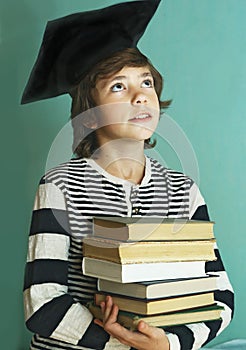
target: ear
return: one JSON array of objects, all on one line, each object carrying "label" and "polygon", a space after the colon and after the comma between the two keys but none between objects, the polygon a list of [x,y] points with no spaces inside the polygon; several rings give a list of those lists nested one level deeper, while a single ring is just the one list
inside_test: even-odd
[{"label": "ear", "polygon": [[84,126],[89,129],[93,129],[93,130],[97,128],[98,126],[97,116],[94,114],[88,114],[85,116],[84,117],[82,121],[83,126]]}]

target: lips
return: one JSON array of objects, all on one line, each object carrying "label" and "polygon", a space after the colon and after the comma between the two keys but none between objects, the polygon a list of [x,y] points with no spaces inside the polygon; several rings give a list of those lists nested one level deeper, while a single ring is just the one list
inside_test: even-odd
[{"label": "lips", "polygon": [[130,122],[147,122],[151,120],[152,119],[152,115],[150,113],[142,112],[144,113],[140,113],[136,115],[129,119]]}]

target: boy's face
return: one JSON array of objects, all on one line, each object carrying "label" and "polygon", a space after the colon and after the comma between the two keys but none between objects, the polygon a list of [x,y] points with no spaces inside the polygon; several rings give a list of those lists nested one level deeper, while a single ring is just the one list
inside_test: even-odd
[{"label": "boy's face", "polygon": [[99,144],[100,145],[115,139],[130,139],[139,141],[143,141],[151,137],[158,124],[160,112],[158,97],[155,90],[153,78],[148,67],[124,67],[123,69],[110,77],[98,81],[93,96],[95,101],[100,111],[95,127]]}]

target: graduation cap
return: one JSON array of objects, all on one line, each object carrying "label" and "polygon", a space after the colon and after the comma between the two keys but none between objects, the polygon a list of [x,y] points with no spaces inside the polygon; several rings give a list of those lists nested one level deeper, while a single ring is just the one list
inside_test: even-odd
[{"label": "graduation cap", "polygon": [[24,91],[22,98],[21,103],[24,104],[61,95],[69,92],[86,74],[96,63],[110,56],[114,53],[123,49],[136,47],[148,24],[155,12],[161,0],[140,0],[129,2],[121,3],[101,9],[72,14],[61,18],[56,19],[47,23],[42,42],[37,58]]}]

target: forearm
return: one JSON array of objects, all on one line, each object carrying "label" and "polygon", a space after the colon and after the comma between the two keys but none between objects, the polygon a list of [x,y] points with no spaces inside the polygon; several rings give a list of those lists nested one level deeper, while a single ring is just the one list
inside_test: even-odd
[{"label": "forearm", "polygon": [[224,309],[221,314],[221,319],[212,321],[198,323],[196,324],[190,324],[182,326],[172,327],[166,328],[167,334],[170,344],[170,350],[196,350],[207,344],[224,330],[229,324],[233,316],[234,302],[234,297],[232,288],[225,270],[217,247],[215,247],[215,252],[217,257],[216,261],[206,263],[206,273],[218,275],[218,279],[217,290],[214,294],[216,303],[224,307]]},{"label": "forearm", "polygon": [[66,207],[63,195],[59,189],[53,184],[49,183],[41,183],[35,202],[30,233],[24,287],[24,301],[26,324],[31,331],[38,334],[43,337],[55,339],[59,341],[90,348],[103,349],[110,336],[102,329],[93,323],[93,317],[88,309],[79,302],[69,293],[68,282],[69,251],[70,247],[70,235]]},{"label": "forearm", "polygon": [[231,321],[233,317],[234,309],[234,292],[226,272],[217,246],[215,248],[215,252],[217,259],[216,261],[206,263],[206,273],[210,274],[214,274],[218,276],[217,288],[219,288],[215,292],[215,302],[220,305],[224,307],[221,316],[221,320],[216,321],[212,322],[205,322],[206,325],[210,330],[208,338],[205,344],[206,344],[216,337],[219,334],[228,326]]}]

